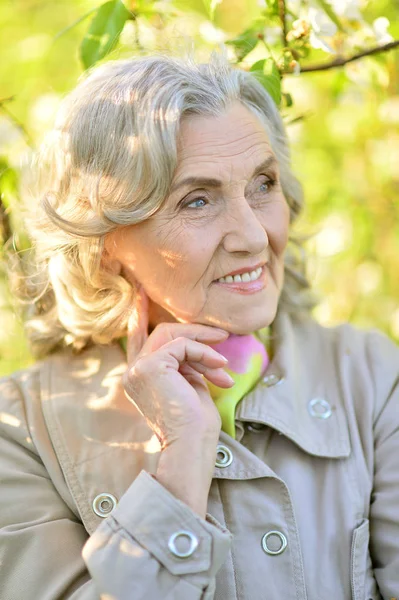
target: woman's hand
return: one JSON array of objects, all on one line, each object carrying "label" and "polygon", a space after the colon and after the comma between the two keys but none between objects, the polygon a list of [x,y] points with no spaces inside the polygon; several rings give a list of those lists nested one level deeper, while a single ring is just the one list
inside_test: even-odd
[{"label": "woman's hand", "polygon": [[226,339],[228,332],[208,326],[195,324],[165,323],[158,325],[148,337],[148,298],[141,288],[137,299],[136,310],[129,322],[127,349],[128,368],[123,379],[124,388],[127,395],[143,415],[159,439],[163,450],[182,440],[218,440],[222,420],[209,393],[204,377],[220,387],[229,388],[234,384],[230,377],[223,369],[227,363],[226,359],[208,345],[218,343]]},{"label": "woman's hand", "polygon": [[202,325],[194,324],[164,323],[157,326],[148,337],[148,298],[142,289],[137,298],[136,310],[129,323],[127,350],[128,368],[123,378],[125,392],[141,413],[160,441],[162,450],[159,460],[156,475],[157,480],[175,496],[189,506],[204,519],[206,515],[208,494],[213,475],[221,423],[220,415],[209,393],[204,377],[220,387],[230,387],[235,383],[223,369],[227,363],[226,359],[208,345],[224,341],[229,333],[225,331]]}]

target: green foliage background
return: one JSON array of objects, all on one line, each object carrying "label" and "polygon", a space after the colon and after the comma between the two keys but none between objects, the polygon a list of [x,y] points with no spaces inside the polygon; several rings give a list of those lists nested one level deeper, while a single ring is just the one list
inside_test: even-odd
[{"label": "green foliage background", "polygon": [[[310,277],[323,300],[314,312],[315,319],[326,325],[349,321],[363,328],[377,327],[399,341],[399,58],[397,50],[365,58],[331,70],[290,74],[295,56],[302,65],[326,63],[335,56],[310,46],[301,53],[301,40],[293,40],[294,55],[285,53],[281,44],[266,33],[265,42],[258,38],[261,1],[237,0],[217,2],[210,0],[173,0],[161,2],[134,0],[122,6],[114,1],[101,8],[103,15],[117,14],[107,35],[101,36],[101,15],[97,12],[102,2],[90,0],[49,2],[44,0],[7,0],[0,5],[0,21],[2,25],[0,72],[0,190],[8,219],[3,220],[3,238],[8,237],[7,220],[14,232],[18,248],[26,247],[19,207],[19,183],[33,148],[37,147],[51,125],[60,100],[76,83],[84,68],[110,50],[105,59],[129,56],[165,47],[184,48],[190,38],[194,39],[199,58],[205,60],[223,33],[236,57],[243,59],[241,67],[259,69],[259,61],[264,61],[265,84],[277,100],[282,90],[281,109],[291,141],[294,169],[305,187],[306,209],[298,230],[315,234],[308,244]],[[0,279],[0,374],[9,373],[32,362],[23,333],[22,324],[15,312],[3,273]],[[363,19],[369,24],[382,15],[391,21],[389,32],[393,38],[399,39],[399,24],[395,4],[385,0],[361,3]],[[276,0],[267,0],[263,9],[262,31],[267,17],[269,27],[281,28]],[[326,8],[339,25],[343,23],[347,39],[356,38],[363,24],[339,19],[332,10],[333,3]],[[339,29],[333,41],[338,48],[345,36]],[[287,12],[287,34],[294,18]],[[279,82],[279,69],[283,74],[281,91]],[[123,32],[117,41],[118,25]],[[354,43],[352,54],[360,50]]]}]

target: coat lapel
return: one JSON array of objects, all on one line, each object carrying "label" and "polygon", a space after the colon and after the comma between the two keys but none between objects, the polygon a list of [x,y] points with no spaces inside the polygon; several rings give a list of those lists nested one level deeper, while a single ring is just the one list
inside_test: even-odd
[{"label": "coat lapel", "polygon": [[[235,416],[238,422],[257,422],[266,424],[292,440],[305,451],[316,456],[330,458],[342,458],[350,455],[350,442],[346,415],[343,407],[337,368],[340,358],[339,344],[332,343],[333,329],[323,328],[311,319],[294,323],[287,313],[280,313],[276,316],[274,331],[275,337],[275,353],[263,379],[243,400],[239,405]],[[314,412],[324,408],[331,408],[331,415],[326,418],[315,417]]]}]

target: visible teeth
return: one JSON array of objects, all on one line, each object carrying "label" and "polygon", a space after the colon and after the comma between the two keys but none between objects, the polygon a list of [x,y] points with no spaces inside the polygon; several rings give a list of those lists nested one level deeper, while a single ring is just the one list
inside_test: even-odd
[{"label": "visible teeth", "polygon": [[218,279],[218,282],[225,283],[234,283],[254,281],[258,279],[262,272],[262,267],[259,267],[258,269],[238,275],[222,277]]},{"label": "visible teeth", "polygon": [[259,278],[260,275],[262,271],[262,269],[261,267],[255,270],[250,273],[251,280],[253,281]]}]

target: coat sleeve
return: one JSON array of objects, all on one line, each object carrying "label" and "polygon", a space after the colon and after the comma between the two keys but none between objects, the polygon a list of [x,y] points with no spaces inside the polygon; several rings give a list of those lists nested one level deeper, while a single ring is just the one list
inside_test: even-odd
[{"label": "coat sleeve", "polygon": [[381,593],[384,598],[399,597],[399,347],[385,335],[375,330],[369,334],[368,354],[375,384],[375,406],[373,419],[374,439],[374,478],[370,509],[370,550],[375,576]]},{"label": "coat sleeve", "polygon": [[[80,520],[58,493],[33,443],[25,415],[23,398],[12,378],[0,380],[0,488],[1,492],[0,529],[0,596],[2,600],[106,600],[145,600],[211,600],[214,595],[216,574],[226,558],[231,542],[232,535],[210,515],[203,519],[172,494],[143,469],[125,493],[112,513],[102,521],[90,537]],[[168,547],[172,535],[182,531],[189,533],[196,549],[186,558],[178,558]],[[189,539],[186,534],[177,537],[175,546],[180,553],[187,552]]]}]

